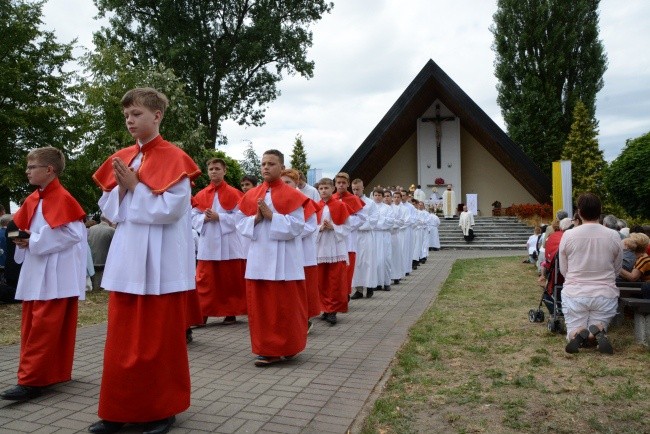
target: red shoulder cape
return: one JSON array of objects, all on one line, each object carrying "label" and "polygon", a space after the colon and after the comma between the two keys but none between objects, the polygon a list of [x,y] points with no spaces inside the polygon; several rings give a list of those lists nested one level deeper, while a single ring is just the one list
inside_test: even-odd
[{"label": "red shoulder cape", "polygon": [[43,200],[42,207],[43,216],[50,227],[55,228],[71,222],[83,220],[86,214],[80,205],[64,187],[60,183],[59,179],[55,177],[42,191],[38,189],[30,194],[16,213],[13,219],[17,227],[21,230],[29,230],[32,219],[38,204],[41,199]]},{"label": "red shoulder cape", "polygon": [[320,223],[322,220],[322,212],[325,205],[327,205],[332,219],[332,222],[337,225],[342,225],[347,220],[351,213],[349,207],[344,203],[338,200],[335,200],[333,196],[326,204],[322,199],[318,204],[322,207],[318,212],[318,222]]},{"label": "red shoulder cape", "polygon": [[276,211],[282,214],[288,214],[307,203],[309,199],[298,190],[285,184],[280,178],[269,183],[265,181],[259,185],[246,192],[239,202],[239,208],[246,216],[252,216],[256,214],[258,209],[257,201],[264,198],[267,190],[270,188],[273,205]]},{"label": "red shoulder cape", "polygon": [[145,184],[154,194],[161,194],[169,188],[179,182],[182,178],[187,177],[192,180],[200,175],[200,170],[194,161],[182,150],[159,135],[141,148],[138,144],[117,151],[102,164],[95,173],[92,178],[103,191],[110,191],[117,186],[113,170],[112,163],[114,158],[121,158],[128,167],[141,151],[143,154],[141,164],[137,172],[139,180]]},{"label": "red shoulder cape", "polygon": [[314,213],[318,213],[322,210],[322,206],[320,204],[309,198],[308,197],[308,202],[305,204],[304,209],[304,216],[306,222]]},{"label": "red shoulder cape", "polygon": [[346,191],[343,195],[336,193],[332,196],[333,199],[343,201],[350,209],[351,214],[355,214],[365,206],[365,203],[357,196]]},{"label": "red shoulder cape", "polygon": [[235,188],[226,183],[226,181],[222,181],[217,187],[212,182],[205,188],[196,194],[192,199],[192,206],[203,211],[212,207],[215,194],[218,193],[218,198],[220,206],[224,209],[229,211],[235,208],[240,199],[243,197],[243,193]]}]

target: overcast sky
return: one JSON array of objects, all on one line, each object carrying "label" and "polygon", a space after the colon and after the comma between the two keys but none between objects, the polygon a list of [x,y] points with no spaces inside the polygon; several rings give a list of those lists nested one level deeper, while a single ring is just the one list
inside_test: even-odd
[{"label": "overcast sky", "polygon": [[[281,96],[268,107],[265,126],[245,128],[228,122],[223,126],[230,143],[224,150],[232,158],[241,159],[246,146],[250,140],[258,154],[269,148],[281,149],[289,158],[296,134],[302,134],[310,166],[322,169],[324,176],[330,176],[341,168],[429,59],[433,59],[500,127],[505,128],[496,99],[497,95],[493,64],[492,35],[489,30],[497,1],[477,0],[334,0],[334,9],[313,27],[313,44],[308,57],[315,61],[314,77],[310,80],[299,77],[287,77],[281,84]],[[600,7],[600,34],[609,60],[603,88],[598,95],[597,112],[600,133],[599,140],[606,159],[610,161],[618,156],[628,138],[634,138],[650,131],[650,58],[647,45],[650,40],[650,1],[603,0]],[[94,19],[97,12],[92,0],[49,0],[44,7],[44,27],[55,32],[60,42],[69,42],[76,37],[80,46],[92,48],[92,33],[103,25]]]}]

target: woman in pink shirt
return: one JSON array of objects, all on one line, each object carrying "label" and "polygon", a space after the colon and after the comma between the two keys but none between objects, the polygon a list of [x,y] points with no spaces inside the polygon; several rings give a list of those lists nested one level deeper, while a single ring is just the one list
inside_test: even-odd
[{"label": "woman in pink shirt", "polygon": [[579,214],[584,223],[563,234],[559,249],[560,271],[565,277],[562,293],[562,304],[567,330],[567,341],[566,352],[577,353],[586,340],[596,338],[600,353],[614,353],[606,334],[607,327],[617,311],[619,293],[615,280],[621,269],[622,263],[622,250],[619,233],[599,224],[598,219],[601,212],[601,203],[599,197],[591,193],[583,193],[578,199],[577,204]]}]

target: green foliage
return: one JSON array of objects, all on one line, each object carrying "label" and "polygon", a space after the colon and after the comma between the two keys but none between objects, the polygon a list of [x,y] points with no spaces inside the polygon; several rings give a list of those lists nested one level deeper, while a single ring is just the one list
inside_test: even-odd
[{"label": "green foliage", "polygon": [[596,123],[590,115],[582,101],[578,101],[575,106],[571,130],[561,156],[562,160],[571,160],[573,192],[573,197],[577,198],[582,192],[593,192],[600,195],[602,201],[606,201],[604,183],[604,173],[607,166],[597,140],[597,134]]},{"label": "green foliage", "polygon": [[[77,99],[79,90],[74,84],[74,74],[63,69],[73,59],[72,52],[73,44],[58,44],[52,32],[40,30],[43,2],[30,2],[18,0],[0,2],[0,121],[0,180],[0,202],[9,210],[9,200],[17,201],[34,190],[28,185],[24,170],[26,164],[25,157],[31,149],[50,145],[62,149],[69,161],[79,140],[80,122],[80,106]],[[63,173],[62,181],[75,195],[75,188],[69,181],[74,169]]]},{"label": "green foliage", "polygon": [[643,219],[650,219],[650,165],[646,162],[650,161],[650,131],[644,135],[637,138],[626,141],[626,145],[619,156],[611,163],[605,177],[605,184],[613,201],[624,209],[630,216]]},{"label": "green foliage", "polygon": [[306,51],[312,44],[312,34],[308,27],[332,9],[332,5],[324,0],[294,1],[262,0],[211,0],[190,2],[174,0],[151,1],[147,0],[94,0],[101,17],[110,15],[110,25],[94,35],[100,45],[133,52],[134,62],[154,64],[162,63],[171,68],[186,88],[187,93],[197,105],[198,118],[208,129],[208,147],[225,140],[220,135],[220,123],[226,119],[232,119],[243,125],[262,125],[266,105],[278,96],[277,84],[284,74],[299,74],[310,79],[313,74],[314,63],[306,59]]},{"label": "green foliage", "polygon": [[302,138],[300,134],[298,134],[295,139],[294,146],[292,152],[290,164],[291,168],[298,170],[307,176],[307,172],[310,168],[310,166],[307,162],[307,157]]},{"label": "green foliage", "polygon": [[494,36],[493,49],[496,55],[495,74],[498,80],[498,101],[510,136],[543,171],[550,176],[553,161],[558,160],[570,130],[574,106],[578,100],[583,101],[590,116],[594,115],[596,94],[603,86],[602,77],[606,68],[606,58],[603,45],[598,36],[598,0],[543,0],[537,1],[499,0],[491,30]]},{"label": "green foliage", "polygon": [[262,179],[261,170],[261,162],[260,158],[257,154],[253,148],[252,143],[249,143],[244,153],[244,159],[239,162],[242,170],[245,175],[250,175],[256,177],[259,183]]}]

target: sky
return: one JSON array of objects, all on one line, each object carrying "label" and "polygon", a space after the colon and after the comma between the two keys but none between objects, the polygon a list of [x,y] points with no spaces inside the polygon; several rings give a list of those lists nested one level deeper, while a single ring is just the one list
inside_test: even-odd
[{"label": "sky", "polygon": [[[289,158],[297,133],[302,136],[310,166],[323,170],[323,176],[332,176],[342,167],[427,62],[431,58],[505,131],[505,125],[496,101],[497,95],[493,64],[495,56],[491,48],[493,37],[489,30],[496,7],[495,0],[334,0],[334,10],[312,26],[313,43],[307,57],[315,62],[314,77],[308,80],[300,76],[287,76],[280,84],[281,95],[267,107],[264,127],[245,127],[226,121],[222,128],[230,143],[222,148],[231,158],[242,159],[244,150],[250,142],[258,155],[268,148],[278,148]],[[650,1],[602,0],[600,6],[600,34],[608,59],[608,68],[604,76],[604,86],[597,96],[596,118],[599,123],[599,142],[606,160],[611,161],[619,155],[627,139],[637,137],[650,131],[650,58],[647,54],[647,44],[650,39]],[[107,22],[94,19],[98,11],[91,0],[48,0],[43,9],[44,28],[54,31],[59,42],[69,42],[76,37],[80,54],[83,46],[92,50],[92,34]]]}]

